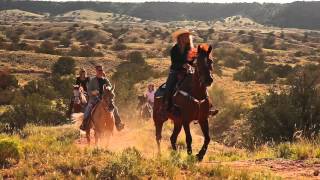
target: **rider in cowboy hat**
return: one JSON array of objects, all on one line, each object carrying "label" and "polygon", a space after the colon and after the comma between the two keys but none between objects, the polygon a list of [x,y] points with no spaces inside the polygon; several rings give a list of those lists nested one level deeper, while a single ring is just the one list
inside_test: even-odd
[{"label": "rider in cowboy hat", "polygon": [[[179,72],[190,68],[190,66],[197,55],[197,50],[194,48],[192,36],[192,32],[186,29],[180,29],[172,33],[172,36],[176,43],[172,48],[170,52],[171,60],[170,72],[168,78],[166,82],[166,88],[164,100],[166,101],[167,105],[167,111],[171,111],[173,105],[172,102],[172,96],[174,92],[174,88],[178,80],[178,76],[177,78]],[[210,109],[210,115],[214,116],[215,115],[220,111],[215,109]]]},{"label": "rider in cowboy hat", "polygon": [[185,29],[180,29],[171,34],[173,38],[176,42],[176,43],[171,49],[170,53],[171,59],[171,63],[169,75],[166,82],[165,98],[164,99],[167,104],[167,111],[170,111],[172,107],[172,95],[174,92],[174,88],[178,80],[178,73],[185,70],[187,68],[188,68],[190,63],[192,63],[193,59],[196,55],[196,51],[192,51],[193,49],[192,33],[189,30]]}]

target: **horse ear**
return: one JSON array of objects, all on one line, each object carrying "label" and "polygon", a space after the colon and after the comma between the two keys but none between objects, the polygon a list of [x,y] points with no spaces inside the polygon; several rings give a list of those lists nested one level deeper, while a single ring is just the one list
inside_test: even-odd
[{"label": "horse ear", "polygon": [[197,51],[200,52],[201,46],[199,45],[198,44]]},{"label": "horse ear", "polygon": [[210,45],[208,50],[208,54],[210,54],[213,48],[212,49],[212,45]]}]

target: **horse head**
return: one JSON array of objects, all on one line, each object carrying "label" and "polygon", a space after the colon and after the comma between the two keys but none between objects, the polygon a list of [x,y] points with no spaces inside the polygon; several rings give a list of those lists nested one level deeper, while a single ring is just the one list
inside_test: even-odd
[{"label": "horse head", "polygon": [[74,103],[77,104],[85,104],[87,103],[87,99],[86,99],[84,90],[82,86],[77,85],[73,85],[73,91]]},{"label": "horse head", "polygon": [[105,85],[103,87],[103,94],[102,98],[104,102],[105,101],[107,103],[112,102],[115,96],[114,92],[115,86],[111,87],[113,86],[109,86]]},{"label": "horse head", "polygon": [[198,54],[196,65],[196,67],[199,73],[200,83],[206,86],[210,86],[212,84],[213,80],[211,73],[212,69],[212,65],[213,61],[210,59],[210,55],[212,50],[212,46],[210,44],[210,46],[206,44],[203,44],[199,45],[197,50]]}]

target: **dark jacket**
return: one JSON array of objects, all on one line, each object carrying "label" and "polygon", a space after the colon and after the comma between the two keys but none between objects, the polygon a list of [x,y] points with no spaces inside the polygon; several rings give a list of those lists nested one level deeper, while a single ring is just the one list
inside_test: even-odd
[{"label": "dark jacket", "polygon": [[183,70],[183,65],[186,63],[188,63],[187,59],[187,55],[190,48],[191,47],[186,46],[186,47],[183,53],[181,53],[177,43],[172,48],[170,52],[171,60],[171,65],[170,69],[173,70],[178,71]]},{"label": "dark jacket", "polygon": [[87,77],[83,80],[79,79],[81,78],[79,77],[76,78],[76,83],[75,84],[83,87],[84,91],[87,92],[87,86],[89,82],[89,77]]}]

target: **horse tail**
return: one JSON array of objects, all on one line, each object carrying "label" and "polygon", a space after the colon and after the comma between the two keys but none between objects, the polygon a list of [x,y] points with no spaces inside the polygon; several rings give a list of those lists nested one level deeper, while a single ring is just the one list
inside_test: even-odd
[{"label": "horse tail", "polygon": [[84,113],[73,113],[71,116],[72,123],[73,123],[78,127],[79,125],[79,128],[84,118]]}]

